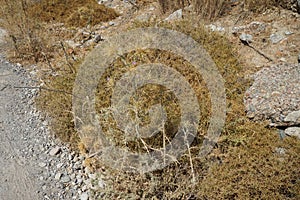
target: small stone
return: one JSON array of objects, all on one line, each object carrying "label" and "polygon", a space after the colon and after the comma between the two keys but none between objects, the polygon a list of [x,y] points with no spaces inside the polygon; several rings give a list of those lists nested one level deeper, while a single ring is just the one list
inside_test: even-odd
[{"label": "small stone", "polygon": [[89,177],[90,178],[94,180],[96,179],[96,175],[94,174],[90,174],[88,175]]},{"label": "small stone", "polygon": [[51,156],[54,156],[60,153],[61,152],[61,148],[60,147],[56,147],[52,149],[51,150],[49,153]]},{"label": "small stone", "polygon": [[43,162],[42,162],[38,164],[40,165],[39,166],[43,168],[46,167],[47,164]]},{"label": "small stone", "polygon": [[81,164],[78,162],[76,162],[73,167],[76,171],[77,170],[81,169]]},{"label": "small stone", "polygon": [[151,11],[155,10],[155,7],[151,6],[149,9],[149,11]]},{"label": "small stone", "polygon": [[239,39],[244,43],[248,43],[248,44],[252,42],[253,42],[253,36],[249,34],[243,33],[239,36]]},{"label": "small stone", "polygon": [[224,32],[225,30],[225,28],[221,26],[213,25],[215,24],[211,24],[206,27],[209,28],[212,32],[216,32],[214,31],[219,32]]},{"label": "small stone", "polygon": [[99,180],[98,181],[98,186],[103,189],[105,188],[105,184],[103,180],[101,179]]},{"label": "small stone", "polygon": [[80,184],[84,181],[80,178],[78,178],[77,181],[78,184]]},{"label": "small stone", "polygon": [[266,24],[262,23],[263,22],[254,21],[252,22],[248,25],[248,27],[249,29],[254,31],[261,32],[265,31],[266,27]]},{"label": "small stone", "polygon": [[84,160],[84,156],[80,155],[79,158],[80,161],[83,161]]},{"label": "small stone", "polygon": [[66,154],[64,153],[63,152],[60,156],[61,158],[65,158]]},{"label": "small stone", "polygon": [[77,43],[73,42],[75,41],[70,40],[66,40],[65,43],[70,47],[74,49],[81,46],[81,44]]},{"label": "small stone", "polygon": [[285,39],[285,37],[279,33],[273,33],[275,34],[271,34],[270,37],[271,42],[274,44],[278,43],[284,39]]},{"label": "small stone", "polygon": [[70,177],[69,176],[65,176],[61,178],[61,182],[63,183],[67,183],[71,181]]},{"label": "small stone", "polygon": [[294,33],[290,31],[285,31],[285,35],[292,35]]},{"label": "small stone", "polygon": [[300,123],[300,110],[296,111],[294,111],[288,114],[284,119],[285,122],[289,122]]},{"label": "small stone", "polygon": [[76,176],[75,174],[71,174],[70,177],[73,181],[74,180]]},{"label": "small stone", "polygon": [[98,43],[104,39],[100,36],[102,35],[97,34],[94,39],[94,42],[97,43]]},{"label": "small stone", "polygon": [[298,56],[298,62],[300,65],[300,53]]},{"label": "small stone", "polygon": [[89,193],[84,192],[86,193],[82,193],[80,196],[80,200],[88,200],[89,199],[88,194]]},{"label": "small stone", "polygon": [[275,149],[276,153],[281,154],[279,155],[284,155],[286,150],[284,149],[286,148],[282,148],[280,147]]},{"label": "small stone", "polygon": [[287,60],[283,57],[282,57],[278,60],[282,62],[287,62]]},{"label": "small stone", "polygon": [[114,26],[115,24],[115,22],[111,21],[109,23],[110,26]]},{"label": "small stone", "polygon": [[179,20],[183,18],[183,13],[182,9],[180,9],[176,11],[167,17],[164,21],[166,21]]},{"label": "small stone", "polygon": [[300,127],[290,127],[286,129],[285,132],[286,135],[293,136],[298,137],[296,138],[300,139]]},{"label": "small stone", "polygon": [[64,164],[65,163],[60,163],[56,165],[57,169],[60,169]]},{"label": "small stone", "polygon": [[60,179],[62,175],[61,173],[57,173],[55,176],[55,180],[60,180]]},{"label": "small stone", "polygon": [[88,191],[86,190],[88,189],[86,185],[84,185],[81,190],[84,192],[84,191]]}]

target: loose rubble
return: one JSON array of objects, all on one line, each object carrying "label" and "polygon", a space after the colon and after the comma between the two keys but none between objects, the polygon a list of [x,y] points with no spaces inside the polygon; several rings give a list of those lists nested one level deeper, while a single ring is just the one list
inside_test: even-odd
[{"label": "loose rubble", "polygon": [[[32,170],[31,181],[36,185],[38,190],[34,193],[38,194],[38,199],[88,199],[92,188],[94,188],[93,181],[99,182],[97,178],[89,169],[84,166],[85,157],[71,150],[68,146],[63,144],[54,138],[49,134],[47,121],[43,115],[35,108],[34,100],[38,93],[38,89],[33,88],[39,84],[34,79],[34,70],[30,74],[19,65],[14,65],[7,62],[1,57],[0,63],[1,67],[6,68],[12,73],[17,75],[17,79],[10,79],[6,82],[7,86],[2,88],[2,83],[0,86],[1,95],[5,95],[6,92],[13,93],[15,96],[7,103],[6,108],[9,112],[9,116],[0,118],[0,126],[2,122],[5,129],[8,125],[17,134],[14,139],[15,146],[19,146],[15,151],[20,155],[13,156],[27,161],[28,165]],[[101,186],[105,185],[102,179]]]}]

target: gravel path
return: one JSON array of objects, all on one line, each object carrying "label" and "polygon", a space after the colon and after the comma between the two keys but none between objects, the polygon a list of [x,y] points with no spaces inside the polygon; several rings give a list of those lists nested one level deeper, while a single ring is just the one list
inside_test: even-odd
[{"label": "gravel path", "polygon": [[[49,199],[53,200],[60,199],[66,200],[71,199],[80,199],[87,200],[91,194],[92,189],[97,189],[99,181],[96,176],[83,166],[84,157],[77,154],[57,140],[49,135],[47,122],[43,118],[41,113],[35,108],[34,99],[38,93],[38,89],[18,88],[15,87],[33,87],[37,85],[32,76],[21,67],[7,62],[0,56],[0,200],[21,200]],[[104,184],[101,182],[100,186]]]},{"label": "gravel path", "polygon": [[1,140],[0,151],[0,199],[37,199],[37,187],[32,179],[36,172],[36,167],[31,159],[27,159],[26,156],[22,150],[26,149],[26,139],[31,136],[32,130],[35,126],[28,119],[24,118],[24,111],[23,107],[25,102],[25,97],[20,90],[14,89],[14,86],[24,82],[18,75],[23,72],[14,70],[11,65],[5,62],[1,58],[0,65],[0,142]]},{"label": "gravel path", "polygon": [[92,189],[97,189],[98,186],[92,183],[98,183],[96,175],[91,173],[88,168],[83,167],[84,157],[77,154],[57,140],[50,136],[47,122],[35,106],[34,100],[38,93],[38,89],[31,89],[27,87],[37,87],[39,82],[35,81],[34,70],[30,72],[26,71],[19,65],[15,65],[7,62],[1,54],[1,50],[3,46],[1,42],[1,29],[0,32],[0,200],[34,200],[49,199],[53,200],[64,199],[62,200],[75,199],[86,200],[91,199],[91,193]]}]

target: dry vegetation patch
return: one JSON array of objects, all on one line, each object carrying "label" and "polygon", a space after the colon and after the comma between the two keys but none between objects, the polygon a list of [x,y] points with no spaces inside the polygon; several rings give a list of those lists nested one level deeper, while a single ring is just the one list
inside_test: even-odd
[{"label": "dry vegetation patch", "polygon": [[3,20],[0,21],[0,25],[8,32],[8,43],[12,47],[7,56],[12,60],[23,63],[47,63],[48,66],[51,61],[55,62],[55,59],[59,58],[64,54],[61,42],[62,41],[72,38],[77,33],[77,29],[79,28],[92,26],[101,22],[106,22],[117,17],[119,15],[113,9],[100,5],[94,0],[73,0],[75,1],[67,0],[44,0],[40,1],[26,0],[0,0],[1,5],[0,16]]},{"label": "dry vegetation patch", "polygon": [[105,7],[104,5],[99,4],[94,0],[55,0],[51,1],[47,0],[43,0],[34,4],[31,8],[29,14],[34,18],[36,18],[42,21],[49,22],[59,22],[63,23],[68,26],[79,27],[85,27],[89,25],[91,26],[101,23],[99,22],[104,22],[109,21],[117,17],[118,15],[113,9]]},{"label": "dry vegetation patch", "polygon": [[[248,199],[299,199],[300,183],[299,160],[300,146],[299,141],[293,138],[279,139],[275,130],[266,128],[264,123],[255,123],[246,118],[243,102],[243,95],[250,83],[242,69],[242,65],[236,51],[230,42],[224,36],[207,31],[202,24],[191,19],[170,23],[160,23],[160,26],[182,32],[192,37],[205,48],[212,57],[225,81],[227,104],[227,119],[219,142],[215,147],[210,155],[204,158],[198,158],[198,153],[207,130],[210,113],[210,96],[202,77],[194,70],[192,65],[179,56],[163,51],[152,49],[134,51],[122,56],[112,63],[101,78],[98,86],[96,104],[97,112],[101,116],[100,121],[106,135],[118,146],[143,153],[145,145],[137,141],[127,142],[123,137],[122,131],[117,129],[113,117],[109,111],[110,105],[110,98],[115,84],[123,74],[141,64],[156,62],[160,62],[172,67],[181,73],[188,81],[196,92],[201,111],[198,134],[190,149],[178,161],[163,169],[141,175],[115,171],[94,158],[87,159],[86,164],[103,176],[103,178],[107,185],[105,189],[95,192],[101,193],[101,199]],[[49,74],[42,77],[48,90],[41,90],[38,100],[38,104],[52,119],[51,127],[55,135],[83,153],[89,153],[87,142],[80,138],[74,129],[72,107],[72,91],[77,69],[80,64],[81,58],[71,63],[75,71],[70,71],[66,65],[55,68],[59,72],[54,76]],[[149,122],[147,109],[158,102],[165,106],[168,114],[168,122],[164,128],[170,138],[176,133],[180,111],[176,97],[164,88],[157,85],[151,85],[139,88],[131,102],[138,110],[137,115],[145,125]],[[85,26],[89,24],[93,25],[95,17],[89,10],[92,6],[83,9],[83,1],[62,1],[71,3],[69,4],[59,1],[42,1],[37,8],[47,10],[47,13],[40,13],[41,19],[47,22],[56,21],[63,22],[71,26]],[[212,1],[200,1],[211,8],[206,15],[211,17],[219,15],[222,8],[221,4],[216,4]],[[27,30],[36,30],[28,21],[29,25],[24,26],[23,31],[15,37],[20,41],[29,41]],[[245,5],[257,5],[258,10],[266,5],[274,6],[275,1],[253,1],[247,0]],[[145,142],[153,148],[161,147],[161,140],[154,138],[150,138]],[[21,17],[9,15],[8,24],[12,24],[14,19],[18,19],[17,24],[23,24],[27,11]],[[187,1],[174,1],[178,5],[166,4],[166,10],[173,9],[186,4]],[[108,20],[117,15],[107,9],[108,13],[102,20]],[[73,14],[67,7],[78,2]],[[285,154],[279,154],[276,148],[285,148]],[[144,23],[135,26],[152,26],[156,24]],[[13,6],[20,5],[17,9],[22,9],[23,4],[4,4]],[[59,8],[53,6],[51,2],[57,4]],[[158,134],[159,138],[163,139],[164,135]],[[81,15],[82,21],[77,19]],[[158,1],[163,5],[163,1]],[[13,28],[10,33],[14,33]]]},{"label": "dry vegetation patch", "polygon": [[[201,145],[208,126],[207,120],[210,115],[209,94],[200,74],[195,73],[192,66],[182,58],[167,52],[152,49],[144,50],[137,50],[129,53],[114,61],[99,82],[96,105],[98,113],[101,117],[100,122],[104,129],[105,134],[118,146],[138,152],[145,153],[145,144],[138,141],[129,142],[124,139],[122,131],[117,129],[113,118],[109,110],[111,94],[115,84],[123,73],[129,70],[133,70],[139,64],[155,62],[161,62],[171,66],[185,76],[196,92],[201,110],[201,121],[199,125],[198,134],[190,150],[176,162],[162,170],[140,175],[115,171],[94,158],[87,159],[85,163],[97,172],[106,174],[103,179],[108,183],[104,191],[99,191],[104,199],[120,198],[125,199],[251,199],[266,199],[270,198],[295,199],[299,196],[299,179],[300,175],[298,171],[300,146],[298,141],[292,138],[279,141],[275,130],[267,129],[264,123],[253,123],[245,115],[243,101],[243,95],[250,82],[246,78],[236,52],[229,41],[223,36],[206,31],[202,25],[190,19],[170,24],[166,23],[161,26],[182,32],[192,37],[204,47],[210,53],[225,81],[227,100],[227,120],[219,142],[215,147],[211,155],[203,159],[198,158],[197,153]],[[168,105],[167,110],[169,117],[165,129],[170,138],[176,131],[176,125],[180,111],[177,106],[176,98],[159,86],[152,85],[138,89],[136,94],[139,102],[131,101],[132,105],[136,106],[139,111],[138,115],[146,124],[149,119],[146,110],[158,101],[164,105]],[[153,148],[161,147],[160,141],[156,137],[143,141]],[[75,79],[63,76],[54,79],[50,87],[55,87],[54,83],[58,83],[57,80],[65,80],[70,87]],[[84,140],[77,140],[79,148],[83,153],[89,153]],[[70,112],[71,99],[65,101],[55,100],[69,104],[61,107],[57,111],[61,111],[64,106],[65,113]],[[280,147],[286,149],[286,155],[279,155],[275,150]],[[43,98],[52,101],[53,95],[49,93]],[[70,131],[66,136],[70,138],[74,136],[75,131]],[[66,121],[72,120],[70,115]],[[48,110],[56,108],[50,106]],[[163,135],[157,135],[162,139]],[[154,24],[145,24],[149,26]],[[65,116],[55,114],[61,117]]]}]

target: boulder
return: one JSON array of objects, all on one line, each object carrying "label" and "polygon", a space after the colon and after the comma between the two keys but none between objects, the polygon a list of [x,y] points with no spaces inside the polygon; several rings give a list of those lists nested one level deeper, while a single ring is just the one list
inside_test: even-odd
[{"label": "boulder", "polygon": [[244,103],[246,108],[246,112],[249,118],[251,118],[257,121],[264,120],[269,120],[271,126],[299,126],[300,102],[300,64],[278,64],[268,68],[264,68],[258,72],[254,76],[254,81],[252,85],[246,92],[244,96]]}]

